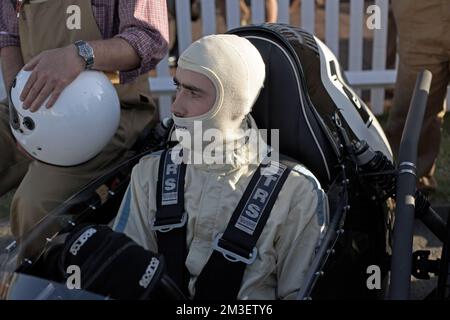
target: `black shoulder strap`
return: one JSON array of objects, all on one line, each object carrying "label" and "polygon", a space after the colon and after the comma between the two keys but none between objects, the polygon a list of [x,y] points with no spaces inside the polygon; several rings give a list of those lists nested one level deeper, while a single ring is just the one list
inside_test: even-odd
[{"label": "black shoulder strap", "polygon": [[272,161],[265,161],[258,168],[251,179],[223,234],[218,234],[213,243],[213,253],[196,281],[196,290],[195,299],[212,300],[235,300],[238,294],[246,266],[254,262],[257,256],[256,244],[261,234],[280,191],[289,174],[291,165]]},{"label": "black shoulder strap", "polygon": [[[186,295],[189,277],[189,274],[185,266],[185,261],[187,256],[186,237],[186,226],[188,218],[184,208],[184,186],[186,167],[185,163],[175,163],[172,157],[173,149],[167,149],[162,153],[159,166],[156,197],[157,205],[157,211],[151,227],[156,232],[158,245],[158,252],[163,255],[166,261],[167,270],[168,274],[171,278]],[[181,154],[173,156],[179,156],[181,160]]]}]

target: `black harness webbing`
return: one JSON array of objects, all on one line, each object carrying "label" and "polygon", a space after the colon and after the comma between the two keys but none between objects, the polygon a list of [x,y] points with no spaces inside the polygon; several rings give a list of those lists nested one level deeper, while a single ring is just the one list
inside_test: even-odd
[{"label": "black harness webbing", "polygon": [[[291,170],[292,165],[290,161],[277,162],[273,161],[263,161],[253,175],[223,234],[219,233],[213,243],[213,252],[198,278],[196,282],[196,290],[195,299],[214,300],[218,299],[233,300],[237,297],[246,266],[254,262],[257,257],[257,251],[256,244],[262,232],[280,191]],[[190,276],[185,266],[185,261],[187,256],[186,235],[187,216],[184,210],[184,179],[186,164],[174,164],[171,158],[172,149],[167,149],[161,156],[158,175],[157,194],[157,211],[152,228],[157,232],[158,252],[164,255],[169,275],[182,290],[187,295],[187,286]]]},{"label": "black harness webbing", "polygon": [[[227,300],[233,300],[237,299],[238,294],[246,266],[253,263],[257,257],[257,251],[256,244],[262,232],[279,193],[291,170],[285,164],[271,161],[267,166],[260,165],[254,174],[231,218],[224,233],[216,236],[213,245],[213,253],[196,281],[196,290],[195,299],[212,300],[222,299]],[[271,165],[276,169],[269,174],[263,174],[265,169]]]},{"label": "black harness webbing", "polygon": [[187,256],[186,237],[186,225],[188,217],[184,209],[184,184],[186,167],[185,163],[175,164],[172,158],[172,149],[167,149],[162,153],[159,165],[157,187],[157,209],[153,223],[151,227],[156,231],[158,246],[158,252],[165,256],[168,274],[171,278],[186,295],[189,278],[189,274],[185,266],[185,261]]}]

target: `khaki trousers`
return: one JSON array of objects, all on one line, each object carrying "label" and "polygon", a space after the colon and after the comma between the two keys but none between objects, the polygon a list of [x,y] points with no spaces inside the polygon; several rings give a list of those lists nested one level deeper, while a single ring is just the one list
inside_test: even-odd
[{"label": "khaki trousers", "polygon": [[423,68],[432,71],[433,77],[420,138],[418,153],[418,176],[434,176],[435,162],[439,152],[441,137],[441,130],[444,114],[444,101],[450,79],[450,0],[429,0],[425,1],[407,0],[396,0],[391,3],[398,31],[399,41],[399,64],[393,104],[389,114],[386,132],[395,156],[397,157],[402,133],[417,75]]},{"label": "khaki trousers", "polygon": [[44,164],[38,161],[33,161],[24,156],[17,148],[9,128],[8,107],[0,103],[0,196],[16,186],[18,187],[11,204],[11,227],[13,235],[18,238],[27,233],[32,227],[61,203],[88,183],[101,175],[127,157],[127,152],[134,143],[142,130],[152,119],[155,108],[146,102],[145,108],[121,109],[121,118],[119,128],[115,135],[106,147],[96,157],[84,164],[72,167],[59,167]]}]

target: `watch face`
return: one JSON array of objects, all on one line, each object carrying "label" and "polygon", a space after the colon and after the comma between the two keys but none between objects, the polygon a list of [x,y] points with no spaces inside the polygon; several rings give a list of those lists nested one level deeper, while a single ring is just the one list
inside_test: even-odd
[{"label": "watch face", "polygon": [[81,47],[81,53],[84,57],[88,59],[88,58],[92,58],[93,52],[92,47],[91,49],[88,45],[84,44]]},{"label": "watch face", "polygon": [[80,42],[76,42],[76,44],[79,50],[79,55],[85,60],[86,64],[86,68],[89,69],[91,68],[94,62],[94,53],[92,48],[90,45],[83,41],[78,41]]}]

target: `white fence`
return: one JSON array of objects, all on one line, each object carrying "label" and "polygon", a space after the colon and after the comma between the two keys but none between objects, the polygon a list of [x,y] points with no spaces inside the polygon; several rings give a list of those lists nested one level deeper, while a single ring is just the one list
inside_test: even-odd
[{"label": "white fence", "polygon": [[4,100],[6,98],[6,94],[4,86],[3,75],[2,77],[2,72],[0,72],[0,101]]},{"label": "white fence", "polygon": [[[369,3],[362,0],[349,0],[350,13],[348,63],[346,74],[351,85],[356,88],[370,88],[370,104],[375,114],[382,113],[385,95],[384,87],[393,86],[396,76],[396,70],[386,70],[386,62],[388,25],[388,0],[375,0],[370,3],[376,5],[380,12],[380,28],[373,30],[373,38],[371,70],[363,70],[363,37],[366,26],[366,13]],[[167,64],[166,58],[157,66],[157,77],[150,79],[150,85],[155,95],[159,96],[160,108],[160,116],[164,117],[170,114],[171,95],[174,91],[173,82]],[[339,49],[340,7],[342,5],[340,0],[325,0],[325,10],[324,41],[338,57]],[[177,32],[179,52],[183,51],[192,41],[192,23],[190,17],[190,0],[176,0],[177,26]],[[201,13],[202,19],[202,35],[206,35],[216,33],[216,6],[214,0],[201,0],[202,9]],[[315,0],[301,0],[301,6],[299,11],[301,27],[311,32],[315,32],[317,8]],[[240,26],[240,17],[239,0],[226,0],[226,25],[228,30]],[[261,23],[265,21],[265,0],[251,0],[252,23]],[[294,24],[290,21],[289,0],[278,0],[278,22]]]},{"label": "white fence", "polygon": [[[370,104],[375,114],[382,113],[385,94],[384,88],[394,85],[396,74],[396,70],[386,70],[387,37],[388,29],[388,0],[376,0],[369,2],[362,0],[349,0],[349,23],[348,68],[346,74],[352,86],[358,88],[370,88]],[[160,116],[164,117],[170,115],[170,107],[175,90],[166,57],[157,67],[157,76],[150,78],[150,85],[153,93],[159,98]],[[337,0],[325,0],[324,41],[337,56],[339,52],[340,9],[343,1]],[[176,0],[177,24],[177,33],[179,52],[187,48],[192,41],[192,26],[190,9],[190,0]],[[375,4],[380,10],[380,28],[373,30],[373,38],[371,70],[363,70],[363,60],[364,56],[363,47],[364,34],[366,26],[366,11],[369,4]],[[202,35],[206,35],[216,33],[216,0],[201,0]],[[315,0],[301,0],[301,6],[299,11],[301,27],[311,32],[315,32],[317,11]],[[240,17],[239,0],[226,0],[226,25],[228,30],[240,26]],[[265,0],[251,0],[252,16],[252,23],[261,23],[265,21]],[[289,0],[278,0],[278,22],[295,24],[290,20]],[[1,84],[3,82],[0,74],[0,101],[5,95],[4,89]],[[450,91],[448,99],[450,102]]]}]

